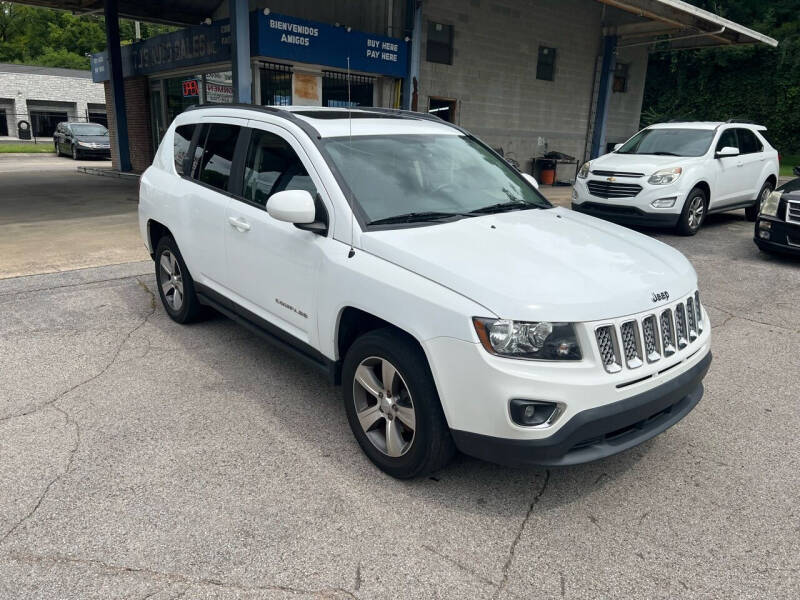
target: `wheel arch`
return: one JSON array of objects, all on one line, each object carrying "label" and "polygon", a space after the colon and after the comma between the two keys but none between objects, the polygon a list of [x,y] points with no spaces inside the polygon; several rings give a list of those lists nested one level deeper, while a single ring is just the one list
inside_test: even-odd
[{"label": "wheel arch", "polygon": [[427,354],[417,337],[405,329],[362,309],[351,306],[346,306],[340,311],[336,329],[336,337],[337,365],[335,375],[336,384],[341,383],[341,366],[348,350],[358,338],[371,331],[382,329],[391,329],[409,339],[421,350],[428,360]]},{"label": "wheel arch", "polygon": [[709,204],[711,200],[711,188],[709,184],[704,180],[700,180],[693,185],[690,191],[694,189],[699,188],[705,192],[706,198],[706,207],[707,209]]},{"label": "wheel arch", "polygon": [[166,235],[174,237],[171,231],[163,224],[153,219],[149,219],[147,222],[147,239],[149,246],[149,251],[151,258],[153,258],[158,244],[159,240]]}]

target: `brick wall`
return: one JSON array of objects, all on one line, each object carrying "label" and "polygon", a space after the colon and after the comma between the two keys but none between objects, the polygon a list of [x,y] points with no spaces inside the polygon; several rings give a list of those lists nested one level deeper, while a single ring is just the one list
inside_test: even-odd
[{"label": "brick wall", "polygon": [[[141,173],[152,163],[153,156],[150,125],[149,88],[147,76],[124,79],[124,87],[128,127],[131,166],[133,171]],[[104,82],[106,103],[109,108],[108,113],[109,128],[112,148],[112,162],[114,169],[119,168],[119,149],[116,137],[116,121],[111,90],[110,82]]]}]

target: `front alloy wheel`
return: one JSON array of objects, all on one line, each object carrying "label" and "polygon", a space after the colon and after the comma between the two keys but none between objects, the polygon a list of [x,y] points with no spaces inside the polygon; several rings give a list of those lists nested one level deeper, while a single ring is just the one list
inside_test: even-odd
[{"label": "front alloy wheel", "polygon": [[72,148],[72,156],[73,160],[78,160],[78,154],[77,145],[73,145]]},{"label": "front alloy wheel", "polygon": [[414,442],[416,423],[414,403],[406,383],[395,367],[389,360],[372,356],[363,360],[356,370],[353,386],[353,398],[356,414],[362,429],[373,446],[390,457],[399,457],[405,454]]},{"label": "front alloy wheel", "polygon": [[391,476],[404,479],[420,476],[442,468],[453,456],[455,449],[426,356],[419,344],[406,333],[389,327],[366,333],[355,340],[346,353],[342,366],[342,391],[348,422],[359,445],[369,459],[378,467]]},{"label": "front alloy wheel", "polygon": [[678,222],[677,228],[677,232],[682,235],[691,236],[696,234],[705,219],[706,213],[706,196],[704,191],[699,188],[694,188],[690,193],[685,203]]}]

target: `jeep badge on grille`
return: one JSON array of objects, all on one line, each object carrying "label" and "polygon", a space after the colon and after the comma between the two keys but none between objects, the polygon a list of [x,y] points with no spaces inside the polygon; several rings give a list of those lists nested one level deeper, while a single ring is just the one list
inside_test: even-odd
[{"label": "jeep badge on grille", "polygon": [[661,292],[654,292],[652,295],[652,299],[653,303],[657,303],[657,302],[669,300],[669,294],[666,290]]}]

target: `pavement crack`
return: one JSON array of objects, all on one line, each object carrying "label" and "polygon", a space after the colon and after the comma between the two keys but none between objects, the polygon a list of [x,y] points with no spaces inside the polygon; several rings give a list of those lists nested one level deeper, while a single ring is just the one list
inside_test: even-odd
[{"label": "pavement crack", "polygon": [[115,364],[122,350],[133,335],[142,327],[146,324],[156,311],[155,295],[148,287],[137,278],[134,278],[140,287],[144,289],[150,297],[150,309],[147,315],[134,327],[125,334],[122,339],[113,352],[110,359],[100,371],[93,375],[75,384],[46,402],[19,413],[5,416],[0,418],[0,423],[13,419],[33,414],[53,405],[77,389],[89,384],[101,377]]},{"label": "pavement crack", "polygon": [[32,508],[5,533],[0,538],[0,546],[21,526],[32,518],[33,518],[47,496],[51,488],[67,474],[72,468],[73,463],[81,442],[81,432],[80,425],[64,410],[58,407],[53,407],[64,416],[66,424],[72,424],[75,429],[75,442],[70,452],[65,466],[47,485],[37,499]]},{"label": "pavement crack", "polygon": [[551,474],[549,469],[546,469],[543,485],[530,502],[527,512],[519,527],[515,537],[511,544],[507,558],[502,571],[503,575],[501,583],[498,587],[496,592],[494,598],[499,598],[507,586],[509,578],[510,570],[515,554],[517,546],[535,507],[546,490],[548,486]]},{"label": "pavement crack", "polygon": [[[197,577],[178,572],[160,571],[146,567],[136,567],[117,565],[94,559],[85,559],[59,555],[37,555],[11,552],[7,556],[15,560],[29,564],[68,565],[75,565],[100,569],[111,574],[135,574],[155,580],[171,583],[180,583],[189,586],[206,586],[229,590],[242,593],[255,592],[272,592],[279,591],[292,594],[303,595],[315,595],[325,597],[333,595],[339,595],[358,600],[357,596],[353,592],[341,587],[326,587],[315,589],[276,584],[249,584],[204,577]],[[183,597],[188,591],[188,587],[175,598]]]},{"label": "pavement crack", "polygon": [[498,584],[494,581],[478,573],[473,569],[468,566],[463,564],[455,559],[441,552],[429,545],[423,543],[422,548],[443,559],[450,564],[471,575],[480,581],[493,587],[494,588],[499,588]]},{"label": "pavement crack", "polygon": [[721,312],[727,316],[719,325],[712,325],[712,329],[718,329],[728,324],[731,320],[736,319],[776,329],[790,333],[800,333],[800,330],[793,329],[780,325],[759,320],[744,316],[735,312],[712,305],[705,302],[704,305]]}]

